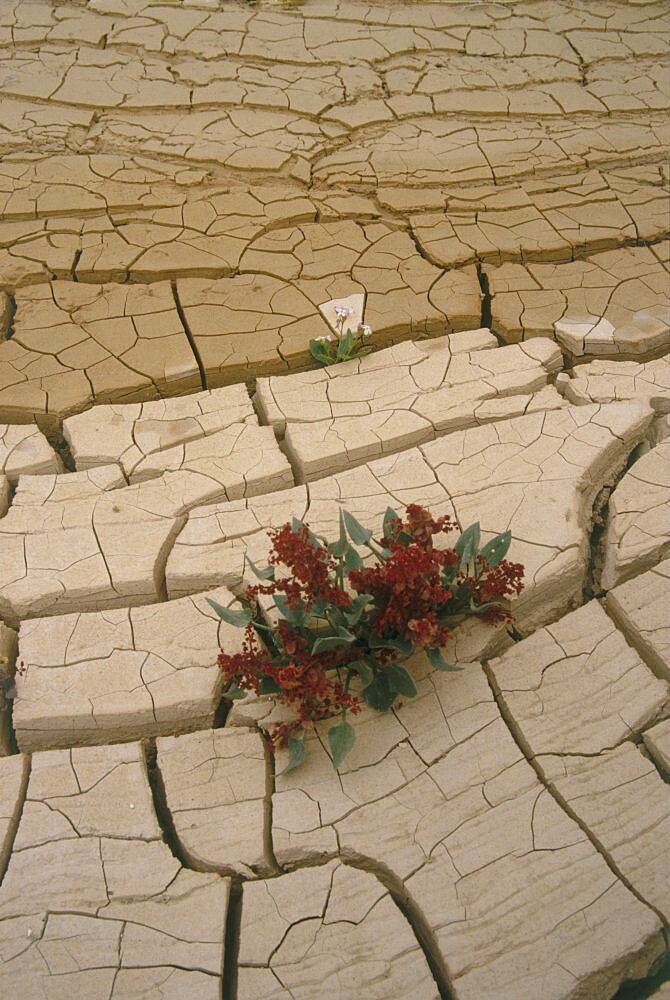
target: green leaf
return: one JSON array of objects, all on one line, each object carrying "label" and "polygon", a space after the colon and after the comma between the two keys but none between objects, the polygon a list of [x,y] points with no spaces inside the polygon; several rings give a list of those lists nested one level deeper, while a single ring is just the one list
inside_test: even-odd
[{"label": "green leaf", "polygon": [[381,639],[373,635],[368,639],[369,648],[391,648],[396,650],[406,657],[411,654],[413,647],[412,643],[408,640],[400,638]]},{"label": "green leaf", "polygon": [[386,711],[390,708],[394,701],[397,693],[392,689],[387,676],[385,673],[379,672],[368,686],[363,689],[362,694],[366,702],[374,709],[381,712]]},{"label": "green leaf", "polygon": [[373,634],[369,636],[368,643],[369,647],[372,649],[390,648],[390,644],[391,640],[382,639]]},{"label": "green leaf", "polygon": [[283,594],[274,594],[274,602],[277,609],[283,618],[291,622],[295,611],[288,606],[287,597]]},{"label": "green leaf", "polygon": [[281,773],[286,774],[299,766],[305,760],[306,751],[304,739],[300,738],[289,738],[287,746],[289,757],[287,765]]},{"label": "green leaf", "polygon": [[365,529],[355,517],[347,511],[342,508],[342,514],[345,526],[351,540],[357,545],[365,545],[372,536],[373,530]]},{"label": "green leaf", "polygon": [[374,671],[368,662],[364,660],[359,660],[351,662],[347,666],[347,668],[356,672],[359,676],[363,687],[366,687],[371,684],[374,679]]},{"label": "green leaf", "polygon": [[408,671],[398,663],[389,663],[384,667],[384,671],[388,678],[390,686],[399,694],[409,697],[415,697],[417,692],[415,685]]},{"label": "green leaf", "polygon": [[288,604],[287,597],[283,594],[275,594],[273,599],[276,607],[282,617],[291,624],[297,627],[304,625],[307,616],[304,610],[300,609],[291,609]]},{"label": "green leaf", "polygon": [[478,605],[471,598],[470,605],[470,610],[474,613],[481,613],[493,607],[500,608],[504,608],[504,605],[498,600],[489,601]]},{"label": "green leaf", "polygon": [[398,650],[403,656],[408,656],[412,653],[413,645],[411,641],[406,639],[399,638],[392,641],[392,647]]},{"label": "green leaf", "polygon": [[396,536],[395,540],[404,547],[407,547],[414,542],[413,536],[407,532],[403,531],[399,531]]},{"label": "green leaf", "polygon": [[366,594],[361,594],[352,602],[350,607],[344,610],[343,613],[349,625],[357,625],[362,615],[366,609],[368,602],[372,600],[372,595]]},{"label": "green leaf", "polygon": [[363,568],[364,564],[362,559],[358,552],[352,547],[348,545],[344,560],[344,565],[347,572],[354,570],[359,570]]},{"label": "green leaf", "polygon": [[338,635],[321,637],[315,640],[311,650],[312,655],[328,651],[343,645],[348,645],[355,641],[355,636],[350,634],[350,638]]},{"label": "green leaf", "polygon": [[345,334],[340,337],[337,348],[336,357],[336,361],[341,362],[349,359],[353,347],[355,338],[352,332],[349,328]]},{"label": "green leaf", "polygon": [[223,693],[223,698],[231,700],[237,700],[245,697],[247,693],[241,689],[234,683],[231,682]]},{"label": "green leaf", "polygon": [[489,541],[481,550],[479,554],[483,558],[492,566],[497,566],[508,552],[512,539],[512,534],[509,530],[499,534]]},{"label": "green leaf", "polygon": [[383,521],[383,534],[385,539],[394,539],[397,535],[399,531],[399,526],[400,518],[396,511],[389,506],[386,510]]},{"label": "green leaf", "polygon": [[440,648],[430,647],[425,647],[424,651],[430,663],[436,670],[444,672],[457,672],[464,669],[450,664],[443,658]]},{"label": "green leaf", "polygon": [[443,584],[448,586],[453,582],[460,572],[460,568],[459,564],[451,566],[445,565],[442,570],[441,576]]},{"label": "green leaf", "polygon": [[295,535],[301,533],[303,526],[303,522],[299,519],[294,516],[293,515],[291,525],[292,531]]},{"label": "green leaf", "polygon": [[340,507],[339,518],[339,522],[340,532],[338,542],[330,543],[328,546],[329,551],[337,558],[344,556],[349,547],[343,515],[343,509]]},{"label": "green leaf", "polygon": [[452,591],[452,599],[445,605],[440,608],[438,612],[438,619],[440,623],[449,627],[453,627],[454,623],[458,617],[464,615],[469,610],[472,592],[468,582],[454,585],[453,583],[449,585]]},{"label": "green leaf", "polygon": [[355,731],[353,726],[346,722],[342,723],[328,730],[328,740],[332,758],[333,764],[337,769],[353,747],[355,742]]},{"label": "green leaf", "polygon": [[461,559],[461,566],[466,566],[473,562],[478,553],[481,534],[479,521],[464,530],[453,549]]},{"label": "green leaf", "polygon": [[274,580],[275,570],[275,566],[269,566],[265,569],[261,569],[255,565],[253,561],[247,556],[245,556],[246,561],[249,566],[256,577],[262,580]]},{"label": "green leaf", "polygon": [[219,617],[225,622],[236,627],[244,628],[252,619],[252,615],[249,611],[243,610],[236,610],[224,607],[217,602],[209,598],[205,598]]},{"label": "green leaf", "polygon": [[330,349],[330,345],[328,342],[312,339],[309,344],[309,349],[312,356],[317,362],[325,366],[326,366],[332,363],[334,359],[331,355]]},{"label": "green leaf", "polygon": [[259,686],[259,693],[263,695],[276,694],[281,692],[281,688],[272,677],[266,675],[261,678]]}]

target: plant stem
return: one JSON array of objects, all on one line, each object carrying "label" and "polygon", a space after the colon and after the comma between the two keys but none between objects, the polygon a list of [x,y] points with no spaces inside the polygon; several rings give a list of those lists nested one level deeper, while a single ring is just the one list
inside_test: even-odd
[{"label": "plant stem", "polygon": [[344,557],[340,556],[338,559],[336,571],[336,581],[340,589],[344,589]]},{"label": "plant stem", "polygon": [[387,557],[383,555],[383,550],[373,539],[369,539],[365,544],[376,557],[381,560],[385,561]]},{"label": "plant stem", "polygon": [[254,627],[254,628],[258,629],[272,633],[274,632],[274,628],[270,626],[262,624],[262,623],[253,619],[251,623]]}]

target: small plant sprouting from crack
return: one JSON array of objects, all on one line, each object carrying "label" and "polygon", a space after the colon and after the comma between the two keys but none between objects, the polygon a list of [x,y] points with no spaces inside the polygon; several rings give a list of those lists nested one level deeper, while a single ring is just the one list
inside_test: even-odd
[{"label": "small plant sprouting from crack", "polygon": [[321,365],[326,366],[364,357],[374,349],[365,342],[372,334],[371,327],[363,323],[359,324],[355,332],[348,328],[344,333],[344,321],[353,313],[351,307],[344,305],[339,305],[334,308],[338,319],[335,333],[319,337],[311,340],[309,346],[312,357]]},{"label": "small plant sprouting from crack", "polygon": [[230,884],[224,940],[224,962],[221,986],[221,994],[222,1000],[236,1000],[237,994],[238,967],[243,897],[243,880],[239,877],[233,877]]}]

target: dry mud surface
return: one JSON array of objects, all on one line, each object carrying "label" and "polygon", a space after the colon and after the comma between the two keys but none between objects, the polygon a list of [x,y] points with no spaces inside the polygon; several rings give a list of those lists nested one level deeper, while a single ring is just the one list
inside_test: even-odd
[{"label": "dry mud surface", "polygon": [[[182,0],[3,0],[0,13],[0,653],[17,678],[0,693],[0,995],[24,1000],[456,1000],[602,1000],[667,996],[670,831],[670,255],[668,7],[643,0],[522,0],[506,3]],[[232,606],[268,549],[267,529],[297,516],[321,535],[333,535],[342,504],[367,526],[410,501],[481,527],[485,537],[511,529],[511,557],[527,567],[513,635],[473,624],[457,630],[448,653],[464,670],[446,676],[414,662],[418,698],[356,718],[357,747],[334,772],[323,727],[309,736],[309,763],[287,775],[263,751],[273,706],[249,701],[222,712],[217,649],[235,650],[240,633],[216,619],[204,595]],[[308,341],[331,332],[322,303],[356,295],[376,349],[366,359],[315,371]]]}]

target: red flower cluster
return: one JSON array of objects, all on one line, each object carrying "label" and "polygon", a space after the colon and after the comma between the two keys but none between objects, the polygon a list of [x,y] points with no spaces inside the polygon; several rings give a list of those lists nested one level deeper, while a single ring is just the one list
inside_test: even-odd
[{"label": "red flower cluster", "polygon": [[245,628],[241,651],[231,655],[221,652],[216,660],[224,675],[226,682],[230,683],[234,681],[240,689],[259,693],[261,678],[269,661],[268,653],[259,646],[256,632],[251,622]]},{"label": "red flower cluster", "polygon": [[451,549],[439,550],[430,545],[415,543],[404,546],[392,540],[386,543],[391,555],[386,561],[373,567],[351,572],[348,578],[355,592],[372,594],[377,611],[372,622],[372,629],[378,637],[393,635],[424,645],[444,646],[450,631],[438,622],[436,611],[453,597],[453,591],[444,586],[441,577],[443,566],[458,564],[459,559]]},{"label": "red flower cluster", "polygon": [[493,625],[513,620],[512,612],[502,607],[497,603],[506,597],[520,593],[523,588],[524,569],[522,565],[503,560],[497,566],[490,566],[480,557],[477,562],[481,570],[481,574],[471,587],[472,599],[476,605],[485,605],[493,601],[493,606],[484,609],[481,615],[488,624]]},{"label": "red flower cluster", "polygon": [[446,643],[451,631],[438,621],[438,611],[452,599],[454,592],[443,584],[442,575],[443,567],[458,565],[459,559],[452,549],[435,549],[432,537],[441,533],[448,533],[456,527],[447,514],[435,520],[425,508],[412,504],[406,508],[407,517],[405,521],[399,519],[391,524],[390,528],[395,537],[382,539],[381,543],[391,552],[390,558],[374,567],[350,572],[349,581],[356,592],[372,594],[377,610],[371,627],[378,637],[395,635],[421,646],[440,646]]},{"label": "red flower cluster", "polygon": [[433,537],[441,533],[447,534],[457,529],[457,525],[448,515],[444,515],[437,519],[433,518],[429,511],[417,504],[411,504],[406,507],[407,518],[403,522],[400,518],[395,524],[395,532],[403,531],[410,535],[415,543],[429,547],[433,545]]},{"label": "red flower cluster", "polygon": [[289,607],[294,610],[301,607],[309,610],[319,600],[342,607],[350,605],[350,597],[345,591],[332,582],[331,575],[335,568],[335,563],[328,550],[311,539],[308,527],[303,524],[297,531],[288,523],[268,534],[273,544],[269,561],[271,565],[285,565],[290,572],[290,576],[266,585],[256,585],[247,589],[247,597],[252,600],[259,594],[271,595],[279,593],[285,594]]}]

